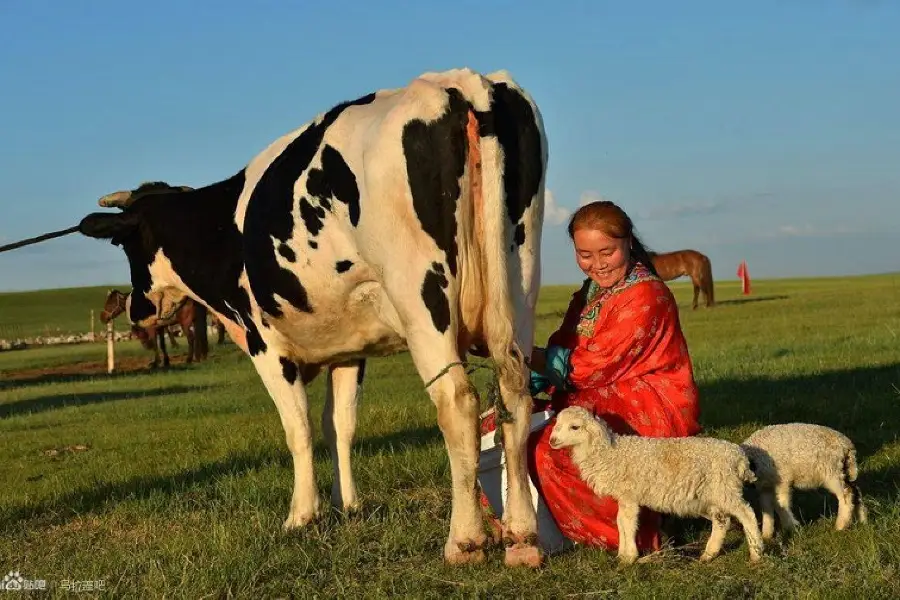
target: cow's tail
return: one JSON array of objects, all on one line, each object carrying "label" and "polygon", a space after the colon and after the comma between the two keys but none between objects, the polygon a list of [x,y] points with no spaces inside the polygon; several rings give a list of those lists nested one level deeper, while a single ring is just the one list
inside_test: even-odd
[{"label": "cow's tail", "polygon": [[[530,354],[533,337],[533,315],[519,314],[536,301],[540,278],[540,240],[544,198],[545,147],[541,156],[541,164],[524,164],[534,159],[522,151],[518,143],[506,143],[506,149],[512,156],[504,157],[504,147],[499,140],[499,128],[506,128],[505,134],[515,136],[524,124],[517,122],[524,117],[506,105],[495,95],[491,113],[494,121],[490,126],[494,131],[483,132],[481,140],[483,211],[483,237],[481,241],[486,275],[485,282],[487,305],[483,316],[489,354],[497,366],[501,380],[513,389],[526,389],[525,357]],[[522,193],[521,181],[507,185],[506,179],[521,177],[540,168],[541,180],[537,196],[531,199],[531,210],[516,224],[509,218],[507,191]],[[531,104],[542,145],[546,146],[540,114],[531,99],[504,73],[488,75],[494,85],[500,82],[519,93]],[[516,240],[518,227],[534,239],[528,239],[534,260],[523,263]],[[511,199],[513,203],[522,199]]]}]

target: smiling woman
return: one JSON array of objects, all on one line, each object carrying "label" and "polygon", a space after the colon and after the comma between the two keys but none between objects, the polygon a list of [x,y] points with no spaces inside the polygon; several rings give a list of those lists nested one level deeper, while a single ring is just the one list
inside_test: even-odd
[{"label": "smiling woman", "polygon": [[[532,395],[547,391],[551,400],[535,402],[535,410],[553,409],[557,413],[568,406],[582,406],[605,420],[616,433],[656,437],[684,437],[698,433],[698,391],[676,304],[669,289],[656,274],[627,214],[613,202],[601,201],[585,205],[574,214],[569,225],[576,261],[587,277],[581,289],[574,294],[560,328],[550,336],[547,349],[535,348],[530,360]],[[555,418],[529,439],[529,469],[533,480],[563,535],[578,543],[612,549],[618,548],[617,503],[610,498],[597,496],[581,478],[567,451],[550,448],[549,441]],[[640,550],[659,549],[658,515],[643,511],[637,543]],[[491,415],[482,422],[482,434],[495,428]]]}]

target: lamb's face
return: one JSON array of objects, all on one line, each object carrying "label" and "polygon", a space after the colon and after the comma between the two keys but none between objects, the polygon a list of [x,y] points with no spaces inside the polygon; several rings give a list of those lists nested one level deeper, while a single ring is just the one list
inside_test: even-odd
[{"label": "lamb's face", "polygon": [[590,428],[594,419],[590,412],[580,407],[569,407],[560,412],[557,417],[549,442],[552,449],[559,449],[574,446],[588,441]]}]

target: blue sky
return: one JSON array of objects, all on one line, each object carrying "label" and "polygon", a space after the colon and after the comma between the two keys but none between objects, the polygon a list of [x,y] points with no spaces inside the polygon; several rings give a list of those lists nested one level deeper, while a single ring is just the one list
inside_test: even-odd
[{"label": "blue sky", "polygon": [[[734,279],[738,261],[746,259],[753,278],[900,271],[900,2],[872,0],[707,1],[553,2],[325,2],[228,1],[74,2],[9,0],[0,9],[0,244],[73,225],[106,193],[150,180],[200,186],[233,174],[268,143],[336,103],[380,88],[402,86],[420,72],[465,66],[484,71],[507,68],[541,105],[550,142],[548,185],[552,198],[544,231],[544,279],[549,284],[580,280],[561,221],[584,199],[603,197],[619,202],[632,216],[647,244],[660,251],[692,247],[710,255],[717,278]],[[75,235],[0,255],[0,291],[128,282],[124,254],[108,244]]]}]

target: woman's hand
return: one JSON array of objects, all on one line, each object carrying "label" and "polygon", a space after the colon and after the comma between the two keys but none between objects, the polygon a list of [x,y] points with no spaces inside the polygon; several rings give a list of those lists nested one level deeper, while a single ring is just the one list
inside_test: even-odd
[{"label": "woman's hand", "polygon": [[559,346],[549,346],[545,352],[545,366],[544,373],[554,387],[560,390],[566,390],[570,388],[568,377],[571,367],[569,360],[572,350]]},{"label": "woman's hand", "polygon": [[546,366],[546,353],[544,348],[538,347],[534,347],[530,359],[526,361],[527,364],[531,370],[541,374],[544,373]]}]

